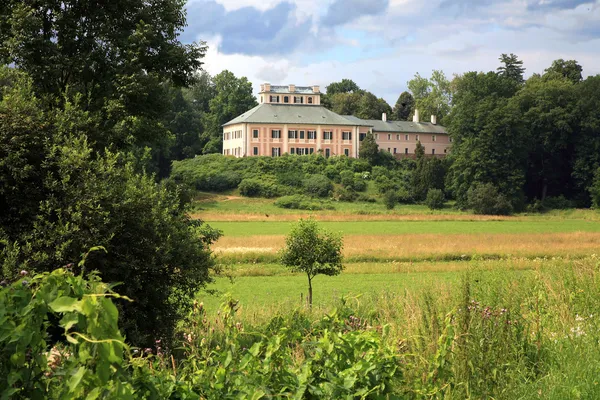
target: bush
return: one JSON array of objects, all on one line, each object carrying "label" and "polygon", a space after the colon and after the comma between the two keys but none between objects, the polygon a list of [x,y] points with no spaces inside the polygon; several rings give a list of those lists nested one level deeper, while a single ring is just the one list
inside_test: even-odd
[{"label": "bush", "polygon": [[239,191],[242,196],[251,197],[258,197],[271,198],[276,197],[280,194],[279,188],[275,184],[268,182],[263,181],[256,179],[244,179],[239,185]]},{"label": "bush", "polygon": [[333,189],[333,184],[325,175],[312,175],[307,178],[303,181],[303,185],[305,193],[306,194],[313,197],[328,197]]},{"label": "bush", "polygon": [[357,201],[362,202],[372,203],[376,203],[376,198],[364,194],[360,194],[357,198]]},{"label": "bush", "polygon": [[555,197],[546,197],[542,203],[543,204],[543,208],[551,210],[554,209],[558,210],[562,210],[566,209],[573,208],[573,205],[571,201],[567,199],[562,195]]},{"label": "bush", "polygon": [[277,182],[281,185],[292,187],[302,187],[302,183],[305,177],[304,173],[300,172],[291,171],[289,172],[284,172],[277,174]]},{"label": "bush", "polygon": [[301,195],[294,195],[292,196],[284,196],[275,201],[274,205],[278,207],[287,209],[310,210],[321,210],[326,209],[331,210],[335,208],[332,205],[318,201],[316,201],[312,198],[307,196]]},{"label": "bush", "polygon": [[476,183],[467,191],[467,201],[468,207],[473,209],[476,214],[493,215],[508,215],[512,213],[513,209],[512,205],[503,194],[500,194],[497,187],[490,183],[484,184],[480,183]]},{"label": "bush", "polygon": [[426,198],[425,203],[429,208],[433,210],[435,209],[439,209],[443,208],[445,200],[444,194],[443,194],[442,190],[438,189],[429,189]]},{"label": "bush", "polygon": [[350,188],[346,188],[342,187],[337,189],[336,190],[334,194],[335,199],[339,200],[340,201],[352,202],[354,201],[358,198],[358,194]]},{"label": "bush", "polygon": [[596,172],[594,178],[593,183],[589,190],[592,199],[592,203],[595,208],[600,208],[600,167]]},{"label": "bush", "polygon": [[353,188],[354,182],[354,172],[353,172],[349,170],[345,170],[340,173],[340,184],[346,188]]},{"label": "bush", "polygon": [[384,204],[388,210],[393,210],[398,202],[398,196],[396,192],[397,191],[391,190],[387,192],[386,192],[383,197]]},{"label": "bush", "polygon": [[366,190],[367,188],[367,183],[363,176],[365,174],[361,173],[356,173],[354,174],[353,185],[353,189],[358,192],[362,192]]}]

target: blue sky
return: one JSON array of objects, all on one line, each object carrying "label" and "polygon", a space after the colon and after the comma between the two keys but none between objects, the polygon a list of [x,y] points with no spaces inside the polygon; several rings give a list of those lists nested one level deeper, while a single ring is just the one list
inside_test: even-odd
[{"label": "blue sky", "polygon": [[187,5],[188,26],[182,36],[183,42],[205,40],[209,47],[204,68],[213,75],[227,68],[239,76],[247,76],[257,89],[260,83],[308,85],[318,84],[324,88],[330,82],[349,78],[393,104],[415,72],[428,77],[433,69],[442,69],[449,77],[469,71],[487,71],[496,69],[500,53],[514,53],[524,60],[527,75],[544,70],[555,58],[576,59],[583,66],[585,75],[600,74],[600,1],[564,0],[190,0]]}]

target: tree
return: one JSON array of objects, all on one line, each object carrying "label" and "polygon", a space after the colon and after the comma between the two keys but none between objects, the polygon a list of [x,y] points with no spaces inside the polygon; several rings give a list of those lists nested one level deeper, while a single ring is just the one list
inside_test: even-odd
[{"label": "tree", "polygon": [[372,166],[377,165],[379,157],[379,147],[372,133],[368,133],[365,137],[360,144],[359,154],[359,158],[364,159]]},{"label": "tree", "polygon": [[340,115],[357,115],[359,107],[359,104],[362,98],[362,93],[337,93],[331,96],[327,96],[329,104],[329,109],[336,113]]},{"label": "tree", "polygon": [[375,95],[370,92],[364,92],[361,97],[356,110],[355,116],[362,119],[381,119],[383,112],[391,116],[391,107],[382,99],[378,99]]},{"label": "tree", "polygon": [[518,83],[523,83],[524,79],[523,77],[525,70],[523,67],[523,61],[518,59],[516,55],[511,53],[510,55],[502,54],[499,58],[502,64],[501,66],[497,68],[497,73],[502,76],[507,78],[513,80]]},{"label": "tree", "polygon": [[342,249],[343,245],[342,238],[338,235],[333,234],[319,228],[316,222],[310,219],[306,220],[301,219],[292,229],[286,240],[286,244],[281,254],[281,261],[283,265],[289,268],[294,272],[306,273],[308,280],[308,303],[312,306],[313,295],[312,286],[312,281],[315,276],[320,274],[330,276],[334,276],[339,274],[343,271],[344,267],[342,263]]},{"label": "tree", "polygon": [[509,102],[519,86],[514,80],[504,78],[493,72],[485,73],[469,72],[455,79],[454,105],[449,118],[448,129],[454,140],[451,156],[454,162],[450,168],[448,182],[451,191],[456,198],[459,207],[466,207],[468,190],[477,182],[495,184],[517,209],[524,203],[524,187],[527,162],[528,138],[526,129],[521,121],[522,115],[516,104]]},{"label": "tree", "polygon": [[213,78],[215,96],[209,102],[209,113],[205,115],[205,122],[206,130],[202,139],[206,142],[203,151],[204,154],[211,153],[222,153],[222,125],[258,105],[255,97],[252,91],[252,85],[246,77],[237,78],[232,72],[225,70]]},{"label": "tree", "polygon": [[393,109],[392,114],[395,120],[402,121],[409,121],[411,116],[414,112],[415,104],[415,100],[413,96],[409,92],[405,91],[399,97]]},{"label": "tree", "polygon": [[600,168],[597,169],[595,173],[593,182],[589,189],[590,194],[592,199],[592,204],[596,209],[600,208]]},{"label": "tree", "polygon": [[360,88],[353,80],[347,79],[343,79],[339,82],[334,82],[330,84],[326,87],[326,94],[329,96],[339,93],[356,93],[362,90]]},{"label": "tree", "polygon": [[[186,24],[183,0],[147,1],[123,0],[100,6],[93,0],[36,1],[6,0],[0,7],[0,56],[4,63],[13,65],[28,74],[32,81],[34,90],[42,107],[61,108],[68,101],[74,101],[74,96],[80,96],[83,110],[93,113],[98,125],[95,130],[88,129],[87,135],[95,150],[100,151],[109,146],[115,149],[125,149],[149,147],[166,150],[171,144],[171,137],[162,123],[168,101],[163,83],[168,81],[177,86],[186,86],[193,82],[194,72],[201,67],[206,48],[203,43],[181,44],[179,36]],[[157,149],[154,156],[156,165],[161,155]]]},{"label": "tree", "polygon": [[179,192],[157,183],[153,176],[137,172],[135,159],[128,153],[109,151],[97,152],[89,145],[85,132],[96,120],[76,103],[65,102],[63,109],[41,112],[40,101],[33,93],[33,83],[24,73],[4,68],[0,72],[0,83],[10,82],[0,88],[0,152],[8,146],[7,154],[0,153],[0,194],[0,259],[3,277],[13,277],[17,270],[25,267],[35,272],[49,271],[59,266],[75,262],[92,247],[103,246],[107,252],[95,252],[87,259],[84,272],[98,270],[105,281],[113,284],[122,283],[117,290],[135,301],[120,304],[121,323],[130,341],[139,346],[149,346],[158,338],[171,339],[177,322],[188,310],[198,289],[210,281],[209,271],[216,266],[208,247],[220,234],[200,222],[190,220]]},{"label": "tree", "polygon": [[583,70],[582,66],[578,64],[576,60],[567,60],[560,59],[553,61],[552,66],[545,70],[545,74],[550,74],[555,73],[566,78],[575,84],[583,80],[582,75]]},{"label": "tree", "polygon": [[422,77],[417,73],[413,79],[408,82],[408,87],[414,98],[415,102],[415,109],[418,109],[424,119],[431,115],[437,115],[439,123],[443,123],[443,120],[450,111],[450,106],[452,99],[452,95],[451,86],[443,71],[437,70],[433,70],[431,78],[427,79]]}]

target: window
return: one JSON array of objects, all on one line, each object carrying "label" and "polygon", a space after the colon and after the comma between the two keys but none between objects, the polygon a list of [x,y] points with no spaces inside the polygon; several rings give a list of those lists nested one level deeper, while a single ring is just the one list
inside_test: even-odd
[{"label": "window", "polygon": [[416,141],[419,141],[420,140],[419,135],[416,135]]},{"label": "window", "polygon": [[307,103],[309,104],[313,104],[313,99],[312,97],[308,97],[307,99]]},{"label": "window", "polygon": [[288,139],[297,139],[297,131],[293,130],[289,130],[291,131],[288,131]]},{"label": "window", "polygon": [[345,156],[349,156],[349,149],[344,149],[344,152]]},{"label": "window", "polygon": [[298,104],[302,104],[303,102],[303,97],[301,96],[295,96],[294,99],[294,103]]},{"label": "window", "polygon": [[376,134],[375,137],[376,140],[379,140],[379,134]]},{"label": "window", "polygon": [[405,148],[405,154],[409,154],[409,149],[407,148]]},{"label": "window", "polygon": [[323,139],[326,140],[332,140],[333,136],[333,132],[329,131],[324,131],[323,134]]},{"label": "window", "polygon": [[314,148],[310,148],[310,154],[313,154],[314,152]]},{"label": "window", "polygon": [[387,148],[388,153],[392,152],[391,151],[391,149],[389,148]]},{"label": "window", "polygon": [[447,153],[447,149],[445,147],[444,151],[445,155]]},{"label": "window", "polygon": [[289,103],[289,96],[284,96],[283,101],[284,99],[284,103]]},{"label": "window", "polygon": [[275,139],[280,139],[281,137],[281,131],[279,130],[272,130],[272,138]]},{"label": "window", "polygon": [[305,148],[304,150],[304,154],[307,155],[309,154],[309,148]]},{"label": "window", "polygon": [[432,149],[432,155],[435,155],[435,149]]},{"label": "window", "polygon": [[398,140],[400,140],[400,136],[398,133],[396,136],[396,140],[400,141]]},{"label": "window", "polygon": [[391,140],[391,134],[386,135],[388,136],[388,141]]},{"label": "window", "polygon": [[393,154],[397,154],[397,150],[395,147],[393,150]]},{"label": "window", "polygon": [[281,155],[280,151],[281,149],[277,147],[277,148],[275,147],[273,148],[272,149],[272,156],[275,157],[279,157]]},{"label": "window", "polygon": [[325,155],[328,159],[330,156],[330,149],[325,149]]},{"label": "window", "polygon": [[363,141],[365,138],[366,137],[366,133],[360,133],[359,136],[359,141]]},{"label": "window", "polygon": [[258,129],[254,129],[253,132],[253,138],[259,138],[259,131]]},{"label": "window", "polygon": [[451,136],[449,139],[450,144],[451,143],[453,142],[453,138]]},{"label": "window", "polygon": [[342,139],[345,140],[350,140],[352,139],[352,135],[351,132],[342,132]]},{"label": "window", "polygon": [[289,152],[291,153],[289,154],[295,154],[295,148],[291,147]]},{"label": "window", "polygon": [[309,140],[313,140],[316,139],[316,131],[307,131],[307,137]]},{"label": "window", "polygon": [[409,135],[405,135],[405,140],[408,141],[409,141]]},{"label": "window", "polygon": [[303,131],[299,131],[300,135],[299,137],[300,139],[304,139],[305,137],[305,131],[301,130]]},{"label": "window", "polygon": [[253,147],[253,155],[255,155],[255,156],[259,154],[259,148],[257,147]]},{"label": "window", "polygon": [[263,97],[262,95],[260,101],[261,99],[261,103],[263,103]]},{"label": "window", "polygon": [[274,95],[270,96],[270,102],[273,103],[279,103],[279,96],[272,96]]},{"label": "window", "polygon": [[432,141],[435,142],[436,142],[436,137],[434,134],[432,137]]}]

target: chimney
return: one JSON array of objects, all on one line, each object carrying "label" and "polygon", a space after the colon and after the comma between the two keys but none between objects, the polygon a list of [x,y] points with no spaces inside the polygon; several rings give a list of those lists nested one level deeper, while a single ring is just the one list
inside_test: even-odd
[{"label": "chimney", "polygon": [[435,125],[437,124],[437,120],[436,115],[431,115],[431,122],[434,126]]},{"label": "chimney", "polygon": [[413,122],[418,123],[420,122],[419,117],[419,110],[417,109],[415,109],[413,117]]},{"label": "chimney", "polygon": [[318,85],[314,85],[312,88],[314,93],[319,93],[320,91],[320,87]]},{"label": "chimney", "polygon": [[295,86],[294,84],[290,84],[289,86],[289,90],[291,93],[295,92]]},{"label": "chimney", "polygon": [[387,115],[386,113],[382,113],[382,121],[385,122],[387,121]]},{"label": "chimney", "polygon": [[269,92],[271,91],[271,87],[270,83],[265,83],[264,86],[264,90],[265,92]]}]

